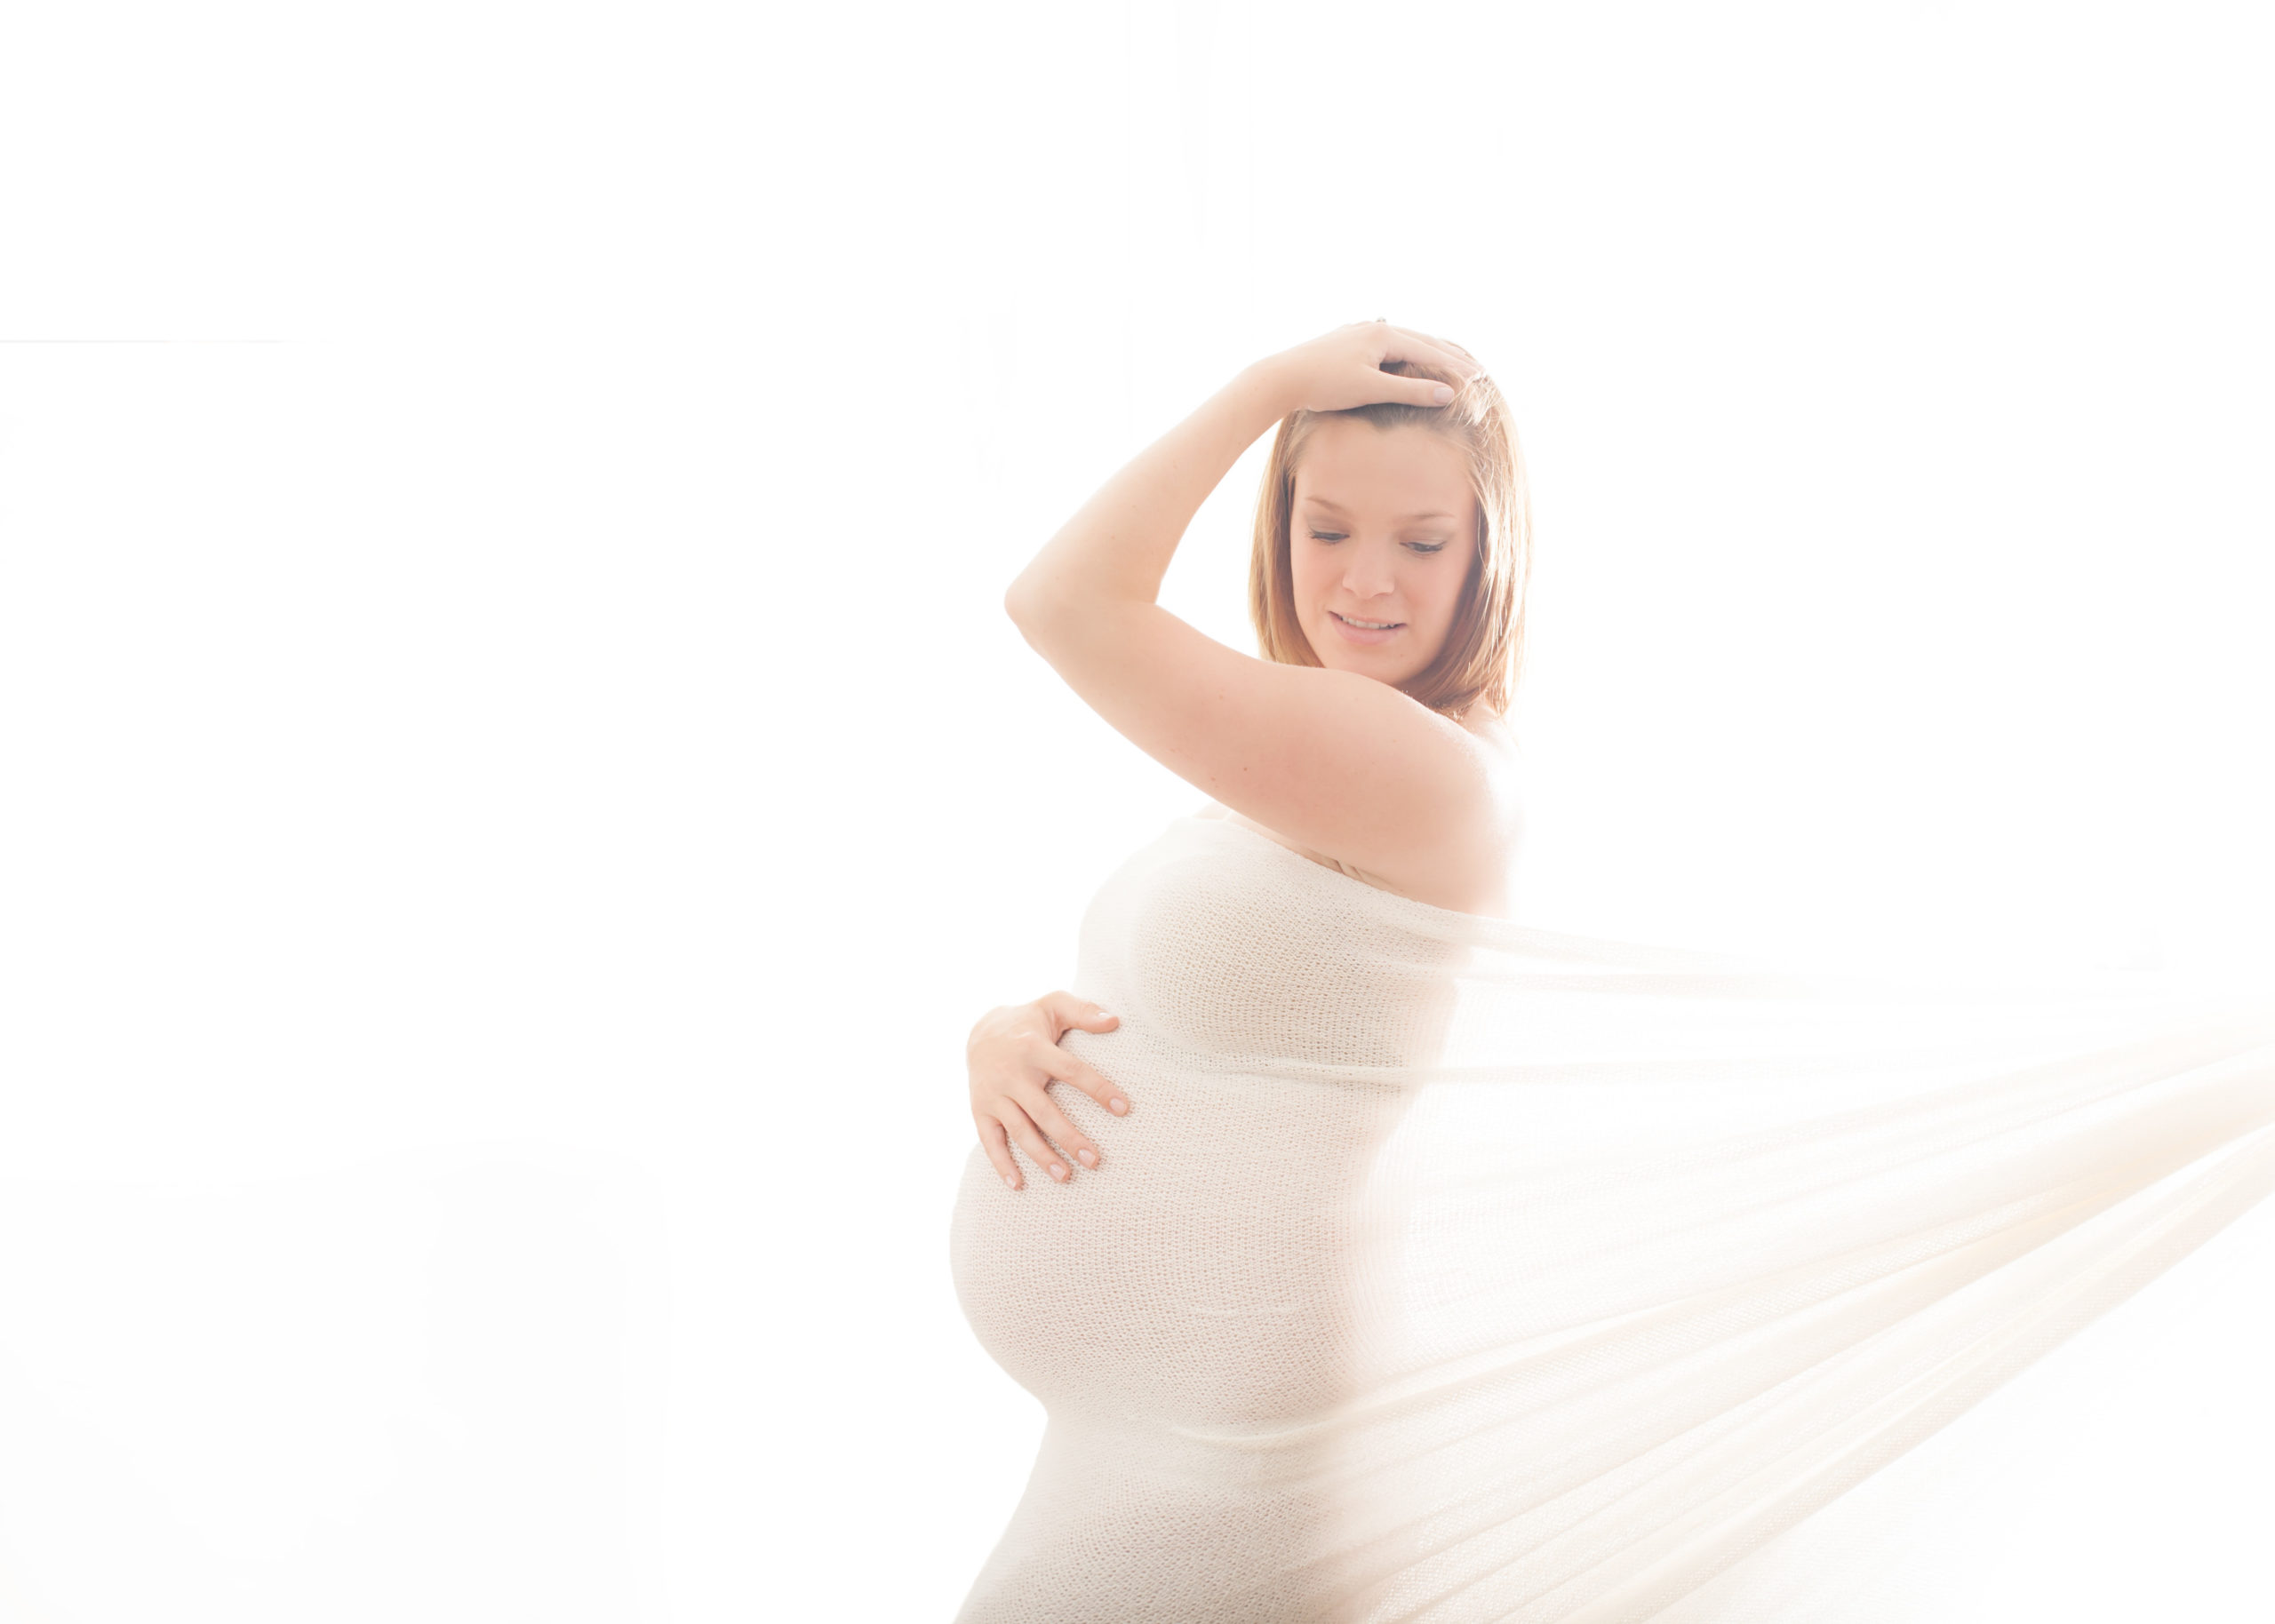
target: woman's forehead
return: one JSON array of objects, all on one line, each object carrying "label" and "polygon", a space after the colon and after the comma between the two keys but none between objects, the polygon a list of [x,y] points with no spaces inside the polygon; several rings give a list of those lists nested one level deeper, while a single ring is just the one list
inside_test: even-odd
[{"label": "woman's forehead", "polygon": [[1295,469],[1294,495],[1298,502],[1347,514],[1390,513],[1392,518],[1460,517],[1474,505],[1465,449],[1446,436],[1417,426],[1379,429],[1361,420],[1345,419],[1320,426]]}]

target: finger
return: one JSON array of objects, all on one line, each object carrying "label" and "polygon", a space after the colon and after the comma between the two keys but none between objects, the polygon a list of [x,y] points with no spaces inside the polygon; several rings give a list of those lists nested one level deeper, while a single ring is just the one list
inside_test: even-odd
[{"label": "finger", "polygon": [[1384,388],[1390,391],[1381,398],[1426,407],[1441,406],[1450,402],[1456,393],[1452,386],[1427,378],[1411,378],[1393,374],[1385,374]]},{"label": "finger", "polygon": [[1098,1071],[1059,1047],[1048,1048],[1042,1067],[1052,1080],[1062,1081],[1078,1089],[1116,1115],[1128,1114],[1129,1103],[1119,1087]]},{"label": "finger", "polygon": [[1465,378],[1481,375],[1483,369],[1469,353],[1457,345],[1418,331],[1401,329],[1394,330],[1403,345],[1394,346],[1391,354],[1397,358],[1440,365]]},{"label": "finger", "polygon": [[1058,1150],[1051,1147],[1023,1110],[1007,1102],[1003,1121],[1012,1138],[1037,1166],[1056,1180],[1064,1182],[1071,1177],[1071,1171]]},{"label": "finger", "polygon": [[1001,1123],[989,1117],[977,1119],[980,1142],[987,1158],[1010,1188],[1015,1190],[1021,1188],[1023,1182],[1010,1150],[1007,1137]]},{"label": "finger", "polygon": [[1409,362],[1440,370],[1464,382],[1473,381],[1482,375],[1482,369],[1475,362],[1444,348],[1417,344],[1407,346],[1397,357]]},{"label": "finger", "polygon": [[1037,1087],[1021,1094],[1018,1101],[1026,1110],[1029,1116],[1056,1144],[1087,1167],[1097,1167],[1103,1157],[1096,1144],[1070,1120],[1045,1088]]},{"label": "finger", "polygon": [[1069,992],[1059,991],[1047,994],[1038,1001],[1057,1024],[1054,1039],[1074,1026],[1092,1031],[1111,1031],[1119,1023],[1119,1018],[1090,1001],[1080,999]]},{"label": "finger", "polygon": [[[1084,1092],[1116,1115],[1127,1114],[1130,1103],[1117,1086],[1064,1048],[1039,1039],[1026,1047],[1022,1056],[1048,1080],[1065,1081]],[[1120,1018],[1101,1011],[1091,1021],[1074,1023],[1067,1030],[1111,1030]]]}]

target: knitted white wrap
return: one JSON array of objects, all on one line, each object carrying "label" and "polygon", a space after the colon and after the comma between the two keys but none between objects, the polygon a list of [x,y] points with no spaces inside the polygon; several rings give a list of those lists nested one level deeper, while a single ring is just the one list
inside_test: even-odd
[{"label": "knitted white wrap", "polygon": [[1359,883],[1227,819],[1184,817],[1107,880],[1084,919],[1075,991],[1122,1016],[1120,1030],[1064,1042],[1128,1091],[1126,1118],[1062,1085],[1052,1095],[1106,1153],[1101,1169],[1010,1190],[975,1148],[952,1221],[952,1264],[963,1310],[986,1349],[1048,1408],[1050,1426],[1026,1494],[959,1615],[964,1624],[1066,1620],[1620,1620],[1648,1619],[1904,1453],[2247,1209],[2275,1180],[2275,1002],[2091,989],[1991,994],[1775,977],[1700,957],[1561,936],[1429,906]]}]

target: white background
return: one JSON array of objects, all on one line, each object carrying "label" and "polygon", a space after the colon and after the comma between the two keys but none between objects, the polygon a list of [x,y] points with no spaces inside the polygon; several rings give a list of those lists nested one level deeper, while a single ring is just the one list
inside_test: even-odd
[{"label": "white background", "polygon": [[[946,1215],[969,1145],[962,1037],[981,1010],[1068,983],[1080,909],[1120,857],[1201,800],[1066,694],[1000,613],[1002,586],[1100,480],[1252,358],[1379,314],[1469,346],[1512,396],[1533,474],[1539,546],[1520,727],[1531,787],[1519,917],[1553,929],[1753,951],[2072,966],[2275,967],[2271,311],[2271,41],[2249,6],[1391,7],[1308,4],[890,8],[30,6],[0,24],[0,1619],[95,1620],[946,1619],[1010,1511],[1042,1417],[970,1340],[947,1278]],[[2263,1368],[2275,1235],[2263,1211],[2093,1333]],[[1243,649],[1246,529],[1261,447],[1201,513],[1169,579],[1170,607]],[[2049,1535],[1968,1602],[2009,1619],[2064,1548]],[[2197,1529],[2144,1536],[2135,1582],[2164,1567]],[[2152,1477],[2151,1439],[2076,1469]]]}]

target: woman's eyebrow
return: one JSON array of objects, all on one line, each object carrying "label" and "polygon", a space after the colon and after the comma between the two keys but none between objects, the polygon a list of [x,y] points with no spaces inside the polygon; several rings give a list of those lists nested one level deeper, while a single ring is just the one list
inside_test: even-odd
[{"label": "woman's eyebrow", "polygon": [[[1303,504],[1318,506],[1340,515],[1348,516],[1348,510],[1331,501],[1321,497],[1307,495],[1300,499]],[[1429,512],[1407,515],[1398,522],[1410,522],[1429,520],[1451,519],[1454,515],[1441,512]]]}]

